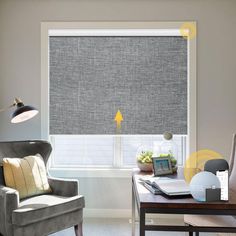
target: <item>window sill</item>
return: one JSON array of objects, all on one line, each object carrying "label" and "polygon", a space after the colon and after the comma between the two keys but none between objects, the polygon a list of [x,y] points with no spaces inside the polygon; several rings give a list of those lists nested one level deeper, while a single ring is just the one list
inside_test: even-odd
[{"label": "window sill", "polygon": [[106,168],[102,169],[94,168],[70,168],[62,167],[64,168],[58,167],[53,167],[55,168],[51,168],[48,170],[50,175],[54,177],[76,178],[131,178],[132,173],[133,169],[112,169]]}]

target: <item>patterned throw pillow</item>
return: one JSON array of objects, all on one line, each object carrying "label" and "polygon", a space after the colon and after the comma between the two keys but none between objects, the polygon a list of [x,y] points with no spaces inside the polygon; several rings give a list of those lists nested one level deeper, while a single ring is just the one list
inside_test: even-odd
[{"label": "patterned throw pillow", "polygon": [[51,193],[52,191],[48,183],[47,176],[46,168],[42,157],[38,154],[33,156],[27,156],[23,158],[3,158],[3,169],[5,182],[7,187],[10,187],[19,191],[20,199],[28,197],[47,193]]}]

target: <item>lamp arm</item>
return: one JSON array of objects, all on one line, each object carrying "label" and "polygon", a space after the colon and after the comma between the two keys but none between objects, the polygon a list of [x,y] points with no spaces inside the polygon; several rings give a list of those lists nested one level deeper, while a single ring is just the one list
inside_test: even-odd
[{"label": "lamp arm", "polygon": [[8,109],[18,105],[18,104],[22,104],[23,105],[22,101],[18,98],[15,98],[14,101],[15,102],[11,105],[5,108],[1,109],[0,108],[0,112],[2,112]]},{"label": "lamp arm", "polygon": [[2,112],[8,110],[8,109],[13,107],[17,105],[15,103],[5,108],[1,109],[0,108],[0,112]]}]

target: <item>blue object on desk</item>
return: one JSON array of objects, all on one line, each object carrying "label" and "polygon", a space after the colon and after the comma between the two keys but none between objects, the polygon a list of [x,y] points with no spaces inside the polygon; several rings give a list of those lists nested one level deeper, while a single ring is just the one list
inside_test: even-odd
[{"label": "blue object on desk", "polygon": [[206,200],[206,189],[213,189],[220,188],[220,182],[216,175],[213,174],[213,173],[205,171],[204,171],[195,175],[192,179],[190,183],[190,190],[192,195],[194,199],[201,202],[205,202]]}]

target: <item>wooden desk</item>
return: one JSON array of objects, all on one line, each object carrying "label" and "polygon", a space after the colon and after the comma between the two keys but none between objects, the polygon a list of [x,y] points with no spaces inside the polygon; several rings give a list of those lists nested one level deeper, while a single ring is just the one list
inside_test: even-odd
[{"label": "wooden desk", "polygon": [[167,214],[188,214],[211,215],[236,215],[236,193],[232,191],[229,191],[229,202],[197,202],[193,198],[189,197],[185,198],[169,198],[162,195],[154,195],[148,190],[139,182],[139,178],[142,176],[140,172],[134,171],[132,177],[132,236],[135,236],[135,207],[136,205],[139,215],[139,236],[145,236],[145,231],[171,231],[204,232],[236,232],[236,225],[233,227],[209,227],[189,226],[153,225],[146,225],[145,222],[146,214],[150,213]]}]

